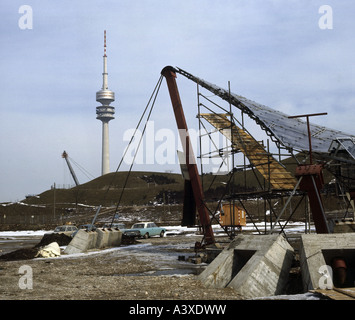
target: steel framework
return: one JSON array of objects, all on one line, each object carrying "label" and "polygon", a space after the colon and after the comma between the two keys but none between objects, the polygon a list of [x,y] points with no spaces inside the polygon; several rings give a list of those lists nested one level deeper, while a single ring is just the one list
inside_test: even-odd
[{"label": "steel framework", "polygon": [[[346,133],[310,123],[307,114],[307,122],[303,121],[297,116],[290,116],[232,93],[229,86],[228,90],[222,88],[201,79],[179,68],[168,67],[169,71],[175,74],[179,73],[197,84],[199,129],[206,128],[202,120],[206,121],[216,130],[226,137],[231,142],[229,153],[232,158],[232,168],[225,193],[221,198],[215,211],[209,211],[214,221],[221,201],[227,201],[238,204],[245,209],[256,229],[261,233],[244,204],[245,200],[259,198],[263,199],[265,210],[268,203],[270,214],[270,233],[274,232],[277,225],[283,233],[284,228],[300,205],[302,201],[309,202],[317,233],[328,233],[329,230],[321,197],[321,190],[323,186],[322,168],[328,168],[334,175],[338,183],[348,181],[347,185],[342,184],[342,189],[346,189],[348,201],[354,198],[355,172],[344,177],[338,171],[344,172],[344,167],[355,168],[355,137]],[[258,141],[247,131],[244,125],[244,113],[259,125],[276,145],[278,149],[278,154],[272,154],[269,150],[269,139],[266,146]],[[234,190],[234,174],[238,171],[246,172],[252,170],[258,179],[259,189],[247,193],[247,188],[242,192]],[[282,156],[292,157],[298,166],[295,172],[289,172],[280,160]],[[222,107],[211,99],[201,93],[201,87],[207,90],[228,103],[229,107]],[[299,196],[297,203],[291,210],[285,225],[281,225],[280,220],[295,195]],[[272,204],[272,199],[282,199],[284,205],[279,212],[275,211]],[[235,166],[234,155],[240,152],[244,155],[243,165]],[[241,111],[241,122],[234,115],[235,107]],[[227,231],[231,238],[235,235],[235,230]],[[318,163],[313,165],[313,156],[317,159]],[[217,150],[218,154],[225,153],[225,150]],[[310,165],[305,164],[307,158],[311,161]],[[305,218],[308,214],[306,203]],[[201,112],[202,107],[209,112]],[[203,168],[201,164],[201,173],[203,177]],[[267,230],[265,217],[265,234]],[[303,159],[298,159],[301,154]],[[205,155],[201,152],[201,158]]]}]

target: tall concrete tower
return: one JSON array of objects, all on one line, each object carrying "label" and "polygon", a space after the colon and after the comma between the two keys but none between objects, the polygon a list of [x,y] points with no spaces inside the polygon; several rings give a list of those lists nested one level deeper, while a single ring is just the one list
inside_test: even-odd
[{"label": "tall concrete tower", "polygon": [[115,100],[115,96],[114,92],[109,90],[108,87],[107,59],[106,50],[106,29],[104,32],[104,45],[103,68],[103,82],[102,89],[96,93],[96,101],[100,102],[103,106],[96,107],[96,112],[98,120],[102,121],[102,175],[106,174],[110,172],[109,163],[109,121],[114,119],[115,108],[109,105]]}]

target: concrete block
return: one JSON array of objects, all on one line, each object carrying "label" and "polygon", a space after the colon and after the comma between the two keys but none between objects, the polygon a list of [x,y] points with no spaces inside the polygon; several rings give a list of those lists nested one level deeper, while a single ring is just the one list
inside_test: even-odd
[{"label": "concrete block", "polygon": [[118,229],[113,229],[113,231],[112,231],[114,235],[113,238],[112,246],[114,247],[116,246],[120,246],[122,242],[122,232]]},{"label": "concrete block", "polygon": [[109,231],[106,229],[101,228],[97,228],[96,230],[97,234],[96,247],[97,248],[99,249],[108,247]]},{"label": "concrete block", "polygon": [[206,287],[219,288],[225,288],[232,279],[233,271],[234,247],[230,245],[219,254],[202,273],[198,277],[201,282],[203,282]]},{"label": "concrete block", "polygon": [[95,232],[90,231],[90,232],[83,229],[79,229],[75,236],[68,245],[64,251],[65,254],[69,254],[78,253],[84,252],[91,248],[92,246],[94,235]]},{"label": "concrete block", "polygon": [[282,235],[238,235],[238,237],[229,244],[203,272],[199,275],[199,279],[208,287],[222,288],[225,287],[231,287],[246,298],[253,298],[281,294],[285,288],[293,259],[293,249],[284,238]]},{"label": "concrete block", "polygon": [[122,241],[122,232],[118,229],[109,229],[108,246],[111,247],[120,246]]},{"label": "concrete block", "polygon": [[[335,234],[305,234],[301,236],[300,259],[300,264],[302,275],[303,289],[306,291],[318,289],[328,284],[324,277],[325,273],[324,271],[326,266],[331,267],[332,261],[335,257],[343,256],[350,263],[349,266],[353,267],[352,263],[355,259],[355,233],[339,233]],[[355,278],[355,274],[349,274],[349,277]],[[354,286],[353,279],[352,281],[352,286]]]},{"label": "concrete block", "polygon": [[97,248],[96,246],[98,234],[95,229],[95,231],[90,231],[91,235],[90,239],[90,243],[88,247],[88,249],[93,249]]}]

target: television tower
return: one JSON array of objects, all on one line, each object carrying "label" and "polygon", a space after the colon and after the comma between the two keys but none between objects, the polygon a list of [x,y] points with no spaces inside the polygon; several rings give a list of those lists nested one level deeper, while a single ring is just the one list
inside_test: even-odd
[{"label": "television tower", "polygon": [[104,45],[103,68],[103,82],[102,89],[96,92],[96,101],[100,102],[103,105],[96,107],[96,112],[97,116],[96,119],[102,121],[102,175],[106,174],[110,172],[109,165],[109,128],[108,124],[110,120],[114,119],[115,108],[109,105],[115,100],[115,96],[114,92],[109,90],[108,87],[107,59],[106,50],[106,29],[104,32]]}]

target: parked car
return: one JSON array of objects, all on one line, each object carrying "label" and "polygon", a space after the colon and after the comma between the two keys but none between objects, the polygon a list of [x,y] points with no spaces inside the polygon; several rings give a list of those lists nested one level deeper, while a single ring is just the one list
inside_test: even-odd
[{"label": "parked car", "polygon": [[166,229],[161,227],[159,227],[153,222],[142,222],[138,223],[135,223],[131,228],[131,230],[138,231],[139,231],[140,235],[140,237],[142,237],[146,239],[152,236],[154,236],[158,235],[161,237],[163,237],[166,231]]},{"label": "parked car", "polygon": [[122,229],[126,229],[125,224],[123,223],[107,223],[102,227],[105,228],[117,228],[121,230]]},{"label": "parked car", "polygon": [[90,229],[91,231],[95,231],[96,230],[96,226],[92,224],[83,224],[85,225],[81,225],[80,224],[79,229],[85,229],[89,230]]},{"label": "parked car", "polygon": [[102,227],[107,228],[118,228],[123,234],[123,235],[131,237],[138,237],[140,236],[140,232],[136,230],[134,230],[127,228],[126,227],[124,223],[108,223],[110,224],[106,224]]},{"label": "parked car", "polygon": [[78,230],[76,226],[70,225],[61,225],[63,226],[58,226],[54,229],[53,233],[64,234],[69,236],[74,232]]}]

